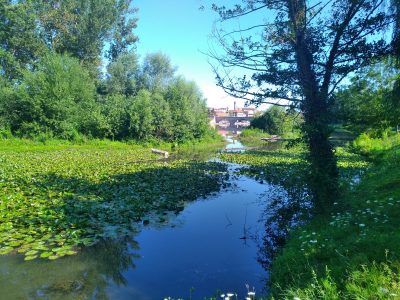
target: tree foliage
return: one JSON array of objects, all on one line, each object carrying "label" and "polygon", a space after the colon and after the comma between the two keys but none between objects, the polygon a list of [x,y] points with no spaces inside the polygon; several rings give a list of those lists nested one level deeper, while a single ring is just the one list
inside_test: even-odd
[{"label": "tree foliage", "polygon": [[105,82],[106,88],[106,93],[111,94],[122,94],[128,96],[133,95],[136,91],[137,93],[138,85],[139,63],[136,54],[132,52],[122,54],[108,65],[107,70],[107,77]]},{"label": "tree foliage", "polygon": [[33,68],[35,62],[44,52],[46,48],[38,33],[38,29],[36,26],[36,15],[33,11],[33,7],[30,1],[13,3],[16,1],[0,0],[0,74],[9,80],[20,78],[24,69],[29,68]]},{"label": "tree foliage", "polygon": [[375,134],[379,135],[390,128],[397,126],[400,122],[400,99],[393,97],[392,91],[397,80],[399,80],[399,70],[387,62],[381,62],[368,67],[364,68],[357,73],[351,80],[349,85],[339,90],[335,96],[335,109],[341,121],[359,132],[370,131]]},{"label": "tree foliage", "polygon": [[272,106],[262,114],[254,118],[251,122],[251,127],[261,129],[266,132],[272,135],[278,135],[286,137],[292,137],[300,135],[298,131],[302,121],[301,117],[298,112],[291,110],[286,110],[282,107]]},{"label": "tree foliage", "polygon": [[43,40],[50,49],[59,53],[68,53],[74,57],[78,58],[90,71],[92,75],[97,75],[97,69],[101,62],[101,55],[107,41],[110,45],[108,52],[108,56],[113,60],[123,53],[136,42],[137,38],[132,31],[136,26],[137,19],[128,16],[136,11],[130,7],[132,0],[92,0],[88,1],[78,0],[66,0],[62,1],[54,0],[49,1],[37,0],[33,0]]},{"label": "tree foliage", "polygon": [[[330,129],[328,125],[330,120],[329,109],[331,96],[336,88],[349,74],[366,65],[373,59],[389,53],[391,49],[383,34],[394,23],[394,14],[389,10],[384,9],[384,0],[337,0],[316,2],[299,0],[246,0],[229,8],[223,6],[213,5],[213,9],[218,13],[222,22],[254,15],[253,23],[245,28],[226,32],[221,29],[215,34],[219,43],[225,50],[222,54],[210,53],[220,63],[215,68],[218,85],[222,87],[230,94],[256,104],[267,103],[294,107],[300,109],[304,116],[303,133],[309,149],[310,173],[310,184],[314,197],[316,210],[320,212],[328,212],[335,200],[338,174],[332,147],[329,142]],[[242,70],[243,76],[234,76],[234,68]],[[263,20],[257,19],[262,14]]]},{"label": "tree foliage", "polygon": [[148,89],[152,91],[163,90],[171,83],[177,69],[173,67],[169,58],[165,55],[159,52],[158,53],[148,54],[144,59],[142,71],[140,75],[140,83],[142,87]]},{"label": "tree foliage", "polygon": [[1,105],[4,112],[8,112],[5,116],[12,131],[24,136],[32,136],[43,132],[52,135],[64,138],[71,138],[74,134],[81,132],[89,135],[87,122],[92,122],[93,107],[95,104],[95,86],[87,71],[83,69],[77,60],[70,57],[53,54],[49,54],[41,59],[37,66],[37,70],[24,72],[21,85],[15,88],[2,89]]},{"label": "tree foliage", "polygon": [[[20,1],[0,0],[0,131],[30,138],[40,136],[73,139],[83,136],[124,140],[131,139],[147,140],[152,139],[161,139],[171,141],[184,141],[201,137],[207,134],[209,130],[204,100],[196,85],[176,76],[176,69],[172,64],[168,56],[158,53],[148,54],[140,63],[134,47],[137,37],[134,32],[137,22],[131,0],[64,0],[36,0]],[[108,64],[103,75],[100,69],[104,55]]]}]

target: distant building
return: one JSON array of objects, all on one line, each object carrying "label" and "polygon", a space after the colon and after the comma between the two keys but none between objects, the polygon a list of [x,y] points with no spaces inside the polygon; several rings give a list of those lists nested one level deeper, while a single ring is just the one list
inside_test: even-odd
[{"label": "distant building", "polygon": [[250,118],[254,117],[257,111],[255,108],[245,107],[247,108],[242,108],[236,107],[236,102],[234,102],[234,108],[235,109],[231,110],[227,107],[225,108],[210,108],[208,109],[209,115],[210,118],[215,117],[246,117]]},{"label": "distant building", "polygon": [[239,134],[243,128],[250,126],[250,121],[255,115],[257,111],[255,108],[242,108],[236,107],[236,102],[234,102],[234,107],[232,111],[228,107],[224,108],[209,108],[208,110],[210,121],[210,125],[217,128],[220,133],[229,132]]}]

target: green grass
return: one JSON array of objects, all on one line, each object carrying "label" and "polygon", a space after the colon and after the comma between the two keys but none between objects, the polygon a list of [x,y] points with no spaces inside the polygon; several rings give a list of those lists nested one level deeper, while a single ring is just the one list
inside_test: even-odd
[{"label": "green grass", "polygon": [[[271,296],[277,299],[339,299],[393,299],[400,298],[400,279],[399,275],[400,255],[400,136],[389,137],[379,140],[362,136],[354,142],[352,148],[367,156],[365,160],[359,155],[350,152],[343,148],[336,149],[341,177],[342,197],[337,199],[335,211],[331,216],[315,217],[309,222],[296,228],[286,230],[289,236],[284,247],[277,253],[272,263],[270,282]],[[238,154],[224,154],[223,159],[234,162],[245,163],[249,165],[244,171],[258,178],[264,178],[276,184],[282,185],[287,189],[300,180],[302,176],[307,176],[303,149],[273,151],[256,151],[252,153]],[[349,184],[350,179],[357,174],[363,174],[358,184]]]},{"label": "green grass", "polygon": [[[0,142],[0,225],[0,254],[17,252],[24,253],[26,261],[40,257],[54,259],[66,255],[75,254],[81,246],[91,245],[103,239],[129,235],[136,222],[164,222],[168,217],[167,211],[181,211],[187,202],[219,190],[225,178],[226,169],[223,164],[198,161],[188,159],[164,160],[151,153],[150,148],[138,145],[106,141],[92,141],[82,145],[56,141],[41,143],[23,140]],[[150,219],[148,212],[152,212]]]},{"label": "green grass", "polygon": [[355,189],[346,193],[337,212],[328,218],[316,218],[309,224],[293,232],[287,244],[276,258],[273,265],[271,281],[274,285],[273,292],[276,297],[292,299],[295,294],[302,299],[390,299],[390,294],[395,294],[400,298],[399,277],[398,268],[400,264],[400,233],[398,229],[400,225],[400,148],[397,146],[387,151],[368,171]]}]

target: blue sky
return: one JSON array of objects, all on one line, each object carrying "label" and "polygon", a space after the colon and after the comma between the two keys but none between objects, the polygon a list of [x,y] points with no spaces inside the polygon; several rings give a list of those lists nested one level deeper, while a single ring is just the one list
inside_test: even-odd
[{"label": "blue sky", "polygon": [[[216,87],[213,73],[208,61],[207,56],[200,52],[207,52],[210,48],[210,36],[213,26],[213,21],[217,18],[217,14],[207,8],[202,11],[198,9],[202,4],[206,5],[211,1],[199,0],[135,0],[132,4],[140,10],[137,15],[139,19],[138,26],[135,33],[140,37],[137,46],[138,53],[142,58],[145,54],[160,51],[167,55],[171,58],[172,63],[178,67],[178,74],[182,74],[187,80],[193,80],[198,84],[204,95],[208,100],[208,105],[214,107],[233,107],[233,99],[225,94],[221,88]],[[236,100],[240,106],[244,101]]]}]

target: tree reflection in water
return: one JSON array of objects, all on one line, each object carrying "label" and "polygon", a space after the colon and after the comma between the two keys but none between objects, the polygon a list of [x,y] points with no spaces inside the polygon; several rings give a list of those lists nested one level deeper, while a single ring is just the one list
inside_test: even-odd
[{"label": "tree reflection in water", "polygon": [[272,185],[268,191],[263,195],[263,199],[267,198],[266,205],[263,213],[262,220],[265,226],[265,230],[261,239],[258,244],[259,249],[258,254],[258,260],[267,271],[270,268],[274,255],[284,244],[289,231],[294,227],[301,224],[306,220],[310,218],[312,205],[312,201],[307,189],[303,185],[299,184],[291,187],[285,187],[277,185]]},{"label": "tree reflection in water", "polygon": [[130,269],[135,268],[135,260],[139,258],[138,252],[139,248],[139,244],[131,237],[118,240],[105,240],[100,242],[94,246],[85,248],[77,255],[63,258],[55,261],[39,260],[24,262],[22,257],[18,256],[0,256],[0,265],[2,265],[0,276],[0,289],[3,295],[7,295],[12,299],[108,299],[106,289],[111,282],[117,285],[126,285],[127,282],[122,273]]}]

